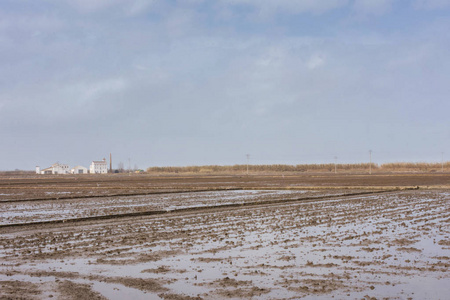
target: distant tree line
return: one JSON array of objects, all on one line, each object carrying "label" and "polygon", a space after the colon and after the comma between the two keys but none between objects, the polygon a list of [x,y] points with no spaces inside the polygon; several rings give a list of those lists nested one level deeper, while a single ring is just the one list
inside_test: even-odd
[{"label": "distant tree line", "polygon": [[442,170],[442,167],[444,170],[450,168],[450,162],[437,163],[415,162],[417,163],[411,162],[397,162],[395,163],[386,163],[381,165],[380,168],[384,170],[395,171],[426,171],[424,172],[431,171],[437,171]]},{"label": "distant tree line", "polygon": [[[288,172],[334,172],[336,167],[336,171],[356,172],[369,170],[370,167],[374,171],[396,172],[405,171],[414,171],[423,172],[440,171],[443,165],[444,169],[450,169],[450,162],[440,163],[428,163],[420,162],[416,163],[404,162],[399,162],[393,163],[378,164],[374,163],[340,164],[309,164],[287,165],[283,164],[263,165],[248,165],[248,170],[253,173]],[[196,174],[201,173],[247,173],[247,165],[243,165],[230,165],[226,166],[216,165],[192,166],[176,167],[172,166],[162,167],[151,167],[147,168],[147,173],[192,173]]]},{"label": "distant tree line", "polygon": [[35,174],[35,171],[21,170],[17,169],[13,171],[0,171],[0,176],[6,176],[23,175],[28,175]]}]

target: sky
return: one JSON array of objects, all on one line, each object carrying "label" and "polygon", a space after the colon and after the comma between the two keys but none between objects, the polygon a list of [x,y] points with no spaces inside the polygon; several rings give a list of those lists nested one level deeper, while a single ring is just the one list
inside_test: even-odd
[{"label": "sky", "polygon": [[0,6],[0,170],[33,170],[36,165],[47,167],[56,162],[87,166],[94,160],[106,159],[112,153],[114,169],[121,162],[126,166],[145,168],[153,166],[221,165],[245,164],[249,153],[251,164],[282,164],[333,163],[367,163],[372,149],[372,161],[378,163],[405,161],[436,162],[450,159],[450,0],[108,0],[1,0]]}]

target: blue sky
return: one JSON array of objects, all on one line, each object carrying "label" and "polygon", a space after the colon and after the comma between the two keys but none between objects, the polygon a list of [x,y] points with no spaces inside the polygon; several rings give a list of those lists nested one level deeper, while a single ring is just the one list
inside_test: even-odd
[{"label": "blue sky", "polygon": [[374,162],[411,161],[440,161],[442,151],[446,160],[450,157],[449,84],[450,70],[450,0],[297,0],[209,0],[162,1],[158,0],[77,0],[9,1],[0,2],[0,169],[33,169],[35,165],[46,166],[57,161],[74,165],[87,165],[112,153],[115,167],[119,161],[140,167],[176,165],[231,164],[245,163],[247,152],[254,164],[283,163],[292,164],[333,162],[336,155],[342,163],[367,161],[372,149]]}]

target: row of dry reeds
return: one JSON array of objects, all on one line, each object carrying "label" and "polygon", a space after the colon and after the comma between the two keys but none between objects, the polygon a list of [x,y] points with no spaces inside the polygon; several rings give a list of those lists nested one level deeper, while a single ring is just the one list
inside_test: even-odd
[{"label": "row of dry reeds", "polygon": [[9,171],[0,171],[0,176],[15,176],[26,175],[30,175],[35,174],[35,171],[21,170],[11,170]]},{"label": "row of dry reeds", "polygon": [[203,173],[246,173],[248,166],[248,171],[254,173],[291,172],[295,173],[300,172],[334,172],[335,170],[351,172],[355,172],[366,171],[370,169],[375,172],[437,172],[443,170],[450,170],[450,162],[440,163],[430,163],[420,162],[416,163],[406,162],[398,162],[396,163],[390,163],[380,164],[372,163],[371,165],[368,163],[346,164],[310,164],[288,165],[281,164],[265,165],[231,165],[225,166],[215,165],[193,166],[175,167],[171,166],[167,167],[149,167],[147,170],[148,173],[190,173],[194,174]]},{"label": "row of dry reeds", "polygon": [[445,170],[450,168],[450,162],[437,163],[417,162],[397,162],[395,163],[386,163],[381,165],[380,168],[384,170],[393,171],[440,171],[443,169]]}]

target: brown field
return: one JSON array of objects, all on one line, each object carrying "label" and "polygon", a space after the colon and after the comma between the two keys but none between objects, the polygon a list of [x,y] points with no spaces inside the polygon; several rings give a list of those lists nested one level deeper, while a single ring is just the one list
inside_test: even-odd
[{"label": "brown field", "polygon": [[0,178],[0,299],[304,299],[447,299],[450,282],[450,174],[440,173],[388,174],[317,174],[256,176],[155,176],[146,174],[90,176],[47,176],[3,174]]}]

